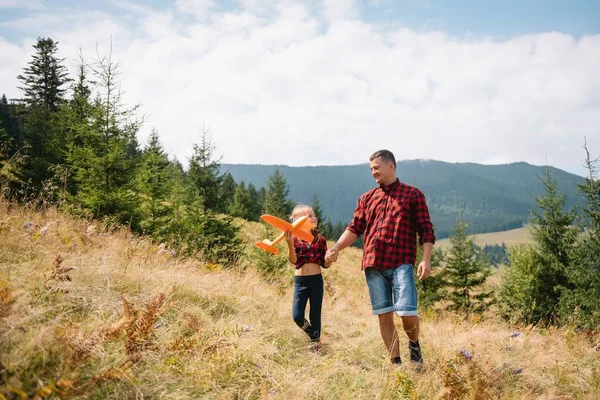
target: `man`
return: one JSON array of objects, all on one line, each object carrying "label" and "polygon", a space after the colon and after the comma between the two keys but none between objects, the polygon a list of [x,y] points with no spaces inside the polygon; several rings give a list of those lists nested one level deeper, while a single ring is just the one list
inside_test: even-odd
[{"label": "man", "polygon": [[360,197],[351,222],[337,242],[326,254],[326,261],[331,262],[336,261],[340,250],[350,246],[360,235],[364,234],[364,250],[361,267],[364,271],[369,291],[373,314],[378,316],[382,338],[389,352],[392,364],[401,364],[401,358],[399,354],[398,337],[394,323],[394,311],[401,317],[403,328],[408,336],[410,361],[422,368],[423,360],[419,343],[419,319],[417,315],[417,292],[413,272],[413,266],[416,260],[417,233],[423,249],[423,258],[417,269],[418,280],[426,279],[430,273],[430,260],[435,237],[424,195],[420,190],[400,182],[396,176],[396,164],[394,155],[389,150],[380,150],[371,155],[370,162],[371,174],[380,186],[365,193]]}]

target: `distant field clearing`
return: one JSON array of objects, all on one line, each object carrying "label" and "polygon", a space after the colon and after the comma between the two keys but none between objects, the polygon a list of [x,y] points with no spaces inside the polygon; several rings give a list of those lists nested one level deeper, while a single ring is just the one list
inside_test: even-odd
[{"label": "distant field clearing", "polygon": [[[497,244],[501,245],[503,242],[507,247],[521,244],[525,244],[532,243],[533,240],[531,234],[529,225],[521,228],[505,231],[472,235],[476,244],[481,246]],[[450,242],[448,238],[436,241],[436,247],[446,248],[450,246]]]}]

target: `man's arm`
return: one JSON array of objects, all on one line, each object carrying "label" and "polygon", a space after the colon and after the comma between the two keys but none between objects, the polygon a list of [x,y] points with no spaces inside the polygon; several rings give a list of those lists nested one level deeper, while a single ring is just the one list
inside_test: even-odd
[{"label": "man's arm", "polygon": [[423,255],[422,260],[419,264],[417,271],[417,276],[419,280],[423,280],[427,278],[430,274],[431,267],[430,266],[431,254],[432,256],[433,243],[429,242],[424,242],[422,245],[423,251]]},{"label": "man's arm", "polygon": [[418,235],[419,235],[419,242],[422,246],[423,250],[423,257],[417,269],[417,275],[420,280],[426,279],[430,274],[430,263],[433,246],[436,240],[435,234],[433,228],[430,218],[424,194],[419,190],[417,188],[415,199],[414,210],[416,218]]},{"label": "man's arm", "polygon": [[327,251],[326,255],[326,259],[332,262],[337,261],[338,256],[340,251],[346,248],[356,241],[358,235],[350,230],[346,229],[333,247]]},{"label": "man's arm", "polygon": [[344,232],[333,247],[326,252],[326,260],[332,262],[336,262],[340,251],[351,245],[364,231],[366,227],[366,223],[363,202],[363,197],[361,196],[358,201],[352,219]]},{"label": "man's arm", "polygon": [[419,244],[423,245],[427,243],[435,244],[436,239],[432,223],[431,222],[429,213],[424,194],[419,190],[417,188],[414,198],[413,208],[414,216],[416,220],[417,230],[419,237]]}]

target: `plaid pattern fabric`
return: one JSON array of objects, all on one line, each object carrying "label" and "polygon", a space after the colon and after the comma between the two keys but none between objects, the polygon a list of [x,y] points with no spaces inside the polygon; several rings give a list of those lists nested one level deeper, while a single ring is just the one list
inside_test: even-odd
[{"label": "plaid pattern fabric", "polygon": [[325,237],[318,235],[314,235],[315,237],[312,244],[294,237],[293,242],[297,258],[297,262],[295,264],[297,269],[301,268],[304,264],[311,263],[317,264],[324,268],[325,268],[325,256],[327,249],[327,243]]},{"label": "plaid pattern fabric", "polygon": [[360,236],[364,234],[364,250],[361,268],[373,267],[380,270],[392,269],[404,264],[415,264],[417,251],[416,242],[416,237],[418,233],[420,245],[426,242],[435,243],[435,237],[424,195],[419,189],[405,184],[397,180],[389,186],[382,185],[364,194],[360,197],[352,219],[347,229]]}]

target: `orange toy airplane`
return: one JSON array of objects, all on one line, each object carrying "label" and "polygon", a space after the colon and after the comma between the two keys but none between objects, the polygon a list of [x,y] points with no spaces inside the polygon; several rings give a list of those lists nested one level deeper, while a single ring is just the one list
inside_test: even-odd
[{"label": "orange toy airplane", "polygon": [[255,245],[263,250],[271,253],[277,255],[279,254],[279,250],[274,246],[285,238],[285,231],[289,230],[293,236],[310,243],[314,240],[314,236],[302,228],[308,217],[304,216],[299,218],[291,224],[275,216],[265,214],[261,216],[261,219],[281,231],[283,232],[278,236],[272,242],[267,239],[256,243]]}]

